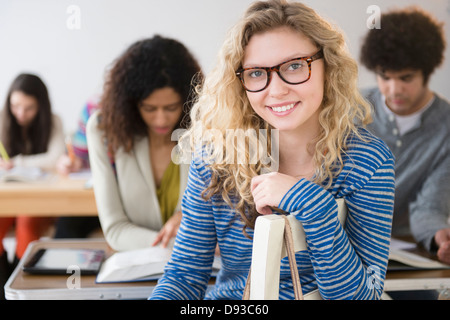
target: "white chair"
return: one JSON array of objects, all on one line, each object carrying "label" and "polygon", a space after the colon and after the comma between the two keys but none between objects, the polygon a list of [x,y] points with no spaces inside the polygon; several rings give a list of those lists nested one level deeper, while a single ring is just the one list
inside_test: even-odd
[{"label": "white chair", "polygon": [[[258,217],[255,224],[255,228],[253,240],[253,249],[249,288],[250,290],[249,300],[279,300],[279,285],[280,265],[281,259],[287,255],[286,247],[283,240],[285,228],[285,218],[279,215],[273,214]],[[294,251],[307,250],[305,235],[302,225],[294,216],[290,215],[287,218],[291,227],[294,246]],[[347,210],[344,199],[337,199],[338,207],[338,216],[340,223],[344,226]],[[317,289],[313,293],[302,296],[305,300],[314,299],[322,299]]]}]

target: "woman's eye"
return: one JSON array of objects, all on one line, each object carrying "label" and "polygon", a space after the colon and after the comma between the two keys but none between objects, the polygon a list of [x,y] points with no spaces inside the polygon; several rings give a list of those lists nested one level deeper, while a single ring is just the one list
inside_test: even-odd
[{"label": "woman's eye", "polygon": [[252,78],[257,78],[263,76],[264,72],[263,70],[254,70],[250,72],[249,75]]},{"label": "woman's eye", "polygon": [[289,71],[294,71],[302,68],[303,66],[303,62],[292,62],[294,63],[290,63],[287,69]]}]

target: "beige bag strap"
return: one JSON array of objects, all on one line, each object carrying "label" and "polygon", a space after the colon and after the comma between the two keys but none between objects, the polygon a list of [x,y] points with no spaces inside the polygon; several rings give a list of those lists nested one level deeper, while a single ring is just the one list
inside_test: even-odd
[{"label": "beige bag strap", "polygon": [[242,300],[250,300],[250,290],[251,268],[250,268],[247,279],[243,294]]},{"label": "beige bag strap", "polygon": [[[295,257],[295,253],[293,240],[291,227],[289,221],[286,216],[282,215],[285,221],[284,238],[284,242],[286,246],[286,252],[287,250],[291,274],[294,290],[294,295],[296,300],[302,300],[304,299],[302,291],[301,286],[297,265]],[[243,300],[249,300],[250,298],[251,267],[250,269],[243,294]]]},{"label": "beige bag strap", "polygon": [[285,226],[284,239],[286,247],[286,252],[287,250],[291,274],[294,290],[295,300],[303,300],[303,296],[300,281],[295,255],[294,244],[293,240],[291,227],[289,221],[286,216],[282,215],[285,221]]}]

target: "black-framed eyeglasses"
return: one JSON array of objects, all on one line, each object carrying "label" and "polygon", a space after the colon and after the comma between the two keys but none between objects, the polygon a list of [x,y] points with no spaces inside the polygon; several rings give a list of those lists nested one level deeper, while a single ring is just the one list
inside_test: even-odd
[{"label": "black-framed eyeglasses", "polygon": [[236,77],[237,75],[246,91],[253,92],[259,92],[267,88],[271,80],[271,72],[277,72],[278,76],[285,82],[289,84],[295,85],[303,83],[309,80],[311,76],[311,63],[316,60],[323,58],[323,51],[321,50],[311,56],[294,58],[272,67],[262,67],[242,68],[236,71]]}]

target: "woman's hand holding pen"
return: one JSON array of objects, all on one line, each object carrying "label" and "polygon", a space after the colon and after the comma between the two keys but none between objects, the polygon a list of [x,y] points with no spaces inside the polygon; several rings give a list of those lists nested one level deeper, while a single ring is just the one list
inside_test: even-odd
[{"label": "woman's hand holding pen", "polygon": [[5,161],[4,159],[0,158],[0,169],[7,170],[9,170],[13,168],[14,166],[13,162],[10,160]]},{"label": "woman's hand holding pen", "polygon": [[76,172],[81,170],[83,164],[82,163],[81,159],[77,157],[76,156],[72,158],[68,155],[62,155],[58,160],[56,166],[57,172],[63,175],[67,175],[71,172]]},{"label": "woman's hand holding pen", "polygon": [[273,213],[271,207],[277,207],[286,193],[298,182],[298,179],[294,177],[276,172],[271,172],[273,173],[264,174],[254,177],[251,183],[251,189],[257,212],[264,215]]},{"label": "woman's hand holding pen", "polygon": [[56,168],[59,173],[63,175],[67,175],[72,172],[76,172],[80,171],[83,165],[82,160],[75,155],[74,149],[72,143],[72,137],[68,134],[65,139],[66,148],[67,150],[67,154],[61,156],[57,161]]}]

